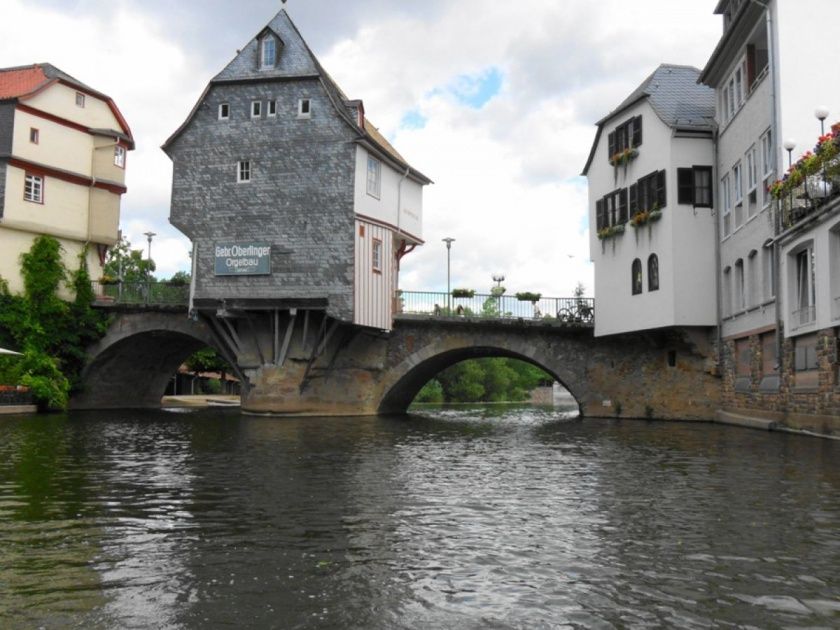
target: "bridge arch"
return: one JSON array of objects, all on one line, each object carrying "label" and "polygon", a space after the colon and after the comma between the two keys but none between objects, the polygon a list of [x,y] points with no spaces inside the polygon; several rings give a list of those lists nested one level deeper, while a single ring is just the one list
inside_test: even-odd
[{"label": "bridge arch", "polygon": [[378,412],[384,414],[404,413],[422,387],[432,378],[450,366],[468,359],[500,357],[513,358],[527,362],[545,371],[568,390],[580,405],[586,394],[585,366],[575,350],[575,340],[568,341],[561,347],[556,347],[552,340],[532,336],[528,338],[503,331],[488,332],[483,332],[477,340],[475,334],[437,336],[409,354],[390,369],[382,384],[382,393]]},{"label": "bridge arch", "polygon": [[188,319],[184,311],[172,312],[145,311],[117,313],[105,336],[88,350],[89,361],[82,374],[83,390],[72,399],[71,406],[78,409],[139,408],[159,407],[161,398],[171,377],[186,358],[196,351],[206,346],[219,347],[208,326],[204,322]]}]

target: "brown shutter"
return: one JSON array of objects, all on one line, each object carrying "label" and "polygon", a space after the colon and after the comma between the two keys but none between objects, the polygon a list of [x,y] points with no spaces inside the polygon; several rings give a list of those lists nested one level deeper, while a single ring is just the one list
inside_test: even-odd
[{"label": "brown shutter", "polygon": [[756,77],[756,48],[754,44],[747,44],[747,53],[746,57],[747,63],[747,87],[749,91],[751,89]]},{"label": "brown shutter", "polygon": [[632,121],[632,147],[639,147],[642,143],[642,116],[636,116]]},{"label": "brown shutter", "polygon": [[678,197],[678,204],[694,205],[694,173],[692,168],[678,168],[677,171]]},{"label": "brown shutter", "polygon": [[660,208],[666,207],[666,171],[663,170],[656,173],[656,202]]},{"label": "brown shutter", "polygon": [[596,201],[596,229],[599,231],[605,227],[606,227],[605,215],[604,210],[604,200],[600,199]]},{"label": "brown shutter", "polygon": [[629,213],[631,217],[639,210],[638,201],[638,184],[634,182],[629,188]]},{"label": "brown shutter", "polygon": [[619,191],[619,217],[618,222],[621,224],[628,222],[628,192],[627,188],[624,188]]},{"label": "brown shutter", "polygon": [[617,152],[616,147],[616,132],[611,132],[608,136],[608,160],[612,158],[613,155]]}]

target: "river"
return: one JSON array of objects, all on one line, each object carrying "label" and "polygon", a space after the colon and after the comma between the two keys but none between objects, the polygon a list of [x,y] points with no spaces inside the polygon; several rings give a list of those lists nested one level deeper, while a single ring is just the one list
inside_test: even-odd
[{"label": "river", "polygon": [[34,417],[0,417],[0,628],[163,628],[577,628],[840,627],[840,442],[707,424],[580,420],[556,410],[515,406],[424,408],[405,418],[281,419],[242,416],[229,410],[96,412]]}]

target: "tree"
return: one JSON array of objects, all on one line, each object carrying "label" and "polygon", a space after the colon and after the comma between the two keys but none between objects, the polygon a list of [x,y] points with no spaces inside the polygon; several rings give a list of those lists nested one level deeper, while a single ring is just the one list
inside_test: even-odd
[{"label": "tree", "polygon": [[128,241],[122,238],[109,250],[103,274],[109,278],[120,279],[125,283],[133,283],[146,282],[153,279],[152,273],[157,269],[153,260],[144,259],[142,249],[130,249]]},{"label": "tree", "polygon": [[553,383],[554,378],[539,368],[520,360],[509,358],[483,358],[463,361],[448,368],[427,384],[416,398],[417,402],[432,402],[437,386],[441,387],[443,399],[447,402],[505,402],[525,401],[536,387]]}]

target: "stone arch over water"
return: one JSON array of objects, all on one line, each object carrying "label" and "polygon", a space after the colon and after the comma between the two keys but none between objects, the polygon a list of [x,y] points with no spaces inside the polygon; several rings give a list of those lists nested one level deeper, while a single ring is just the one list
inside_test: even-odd
[{"label": "stone arch over water", "polygon": [[435,335],[425,344],[413,351],[390,369],[382,384],[382,395],[378,410],[382,414],[404,413],[422,387],[432,378],[450,366],[468,359],[501,357],[517,359],[531,364],[543,370],[568,390],[580,405],[587,392],[585,361],[579,352],[585,348],[575,337],[564,339],[561,348],[550,340],[538,335],[524,336],[500,331],[484,331],[477,340],[474,332],[461,336],[457,334]]},{"label": "stone arch over water", "polygon": [[105,337],[88,350],[89,361],[82,374],[83,390],[72,399],[70,407],[79,409],[138,408],[160,407],[160,400],[171,377],[186,358],[196,351],[206,346],[217,347],[217,342],[205,322],[189,320],[184,312],[175,313],[140,311],[133,313],[121,313],[116,315]]}]

